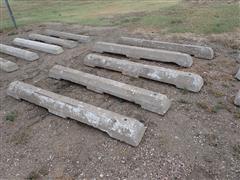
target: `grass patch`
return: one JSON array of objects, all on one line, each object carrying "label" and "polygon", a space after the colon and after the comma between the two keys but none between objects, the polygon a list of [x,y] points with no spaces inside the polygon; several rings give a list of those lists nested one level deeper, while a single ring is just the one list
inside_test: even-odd
[{"label": "grass patch", "polygon": [[30,172],[26,179],[29,180],[36,180],[41,178],[39,174],[38,173],[38,172],[33,171],[31,172]]},{"label": "grass patch", "polygon": [[217,3],[205,5],[200,5],[196,6],[189,3],[180,3],[165,9],[160,10],[153,14],[144,17],[140,22],[144,25],[150,26],[154,28],[159,28],[166,32],[177,33],[182,33],[187,32],[207,34],[212,33],[219,33],[231,31],[235,28],[240,27],[240,18],[239,20],[240,12],[240,7],[236,4],[230,4]]},{"label": "grass patch", "polygon": [[[160,32],[173,33],[179,33],[188,32],[208,34],[211,33],[219,33],[232,31],[236,28],[240,27],[240,22],[239,18],[240,14],[240,9],[237,3],[230,4],[222,2],[209,3],[204,5],[202,4],[193,4],[189,2],[185,2],[178,0],[164,1],[166,0],[154,0],[150,1],[142,0],[123,0],[119,1],[115,0],[94,0],[78,1],[74,0],[62,1],[50,0],[46,1],[24,0],[20,1],[14,0],[10,0],[11,5],[17,22],[19,26],[44,22],[59,22],[98,26],[113,26],[113,25],[134,27],[147,28],[153,28]],[[0,29],[3,29],[12,27],[12,23],[5,8],[1,2],[0,6],[1,10],[1,20]]]},{"label": "grass patch", "polygon": [[12,112],[7,113],[5,117],[5,120],[8,121],[12,121],[12,122],[16,119],[17,115],[17,113],[12,111]]},{"label": "grass patch", "polygon": [[206,102],[199,102],[197,103],[196,103],[198,107],[200,107],[202,109],[207,111],[211,113],[216,113],[223,109],[224,109],[228,110],[227,109],[225,106],[223,102],[219,102],[219,103],[213,106],[208,105]]},{"label": "grass patch", "polygon": [[220,97],[222,97],[226,95],[224,93],[213,89],[209,89],[208,92],[217,98]]},{"label": "grass patch", "polygon": [[229,85],[225,83],[222,83],[222,87],[227,88],[229,88]]},{"label": "grass patch", "polygon": [[184,95],[188,94],[190,92],[185,88],[183,89],[181,89],[181,93]]},{"label": "grass patch", "polygon": [[[114,16],[125,15],[131,13],[140,12],[144,11],[145,12],[155,11],[163,7],[167,7],[177,3],[180,0],[173,0],[169,2],[162,0],[151,1],[139,0],[123,0],[119,1],[113,0],[94,0],[78,1],[74,0],[62,1],[51,0],[45,1],[25,0],[19,1],[15,0],[11,0],[10,3],[17,21],[18,25],[23,25],[42,22],[59,22],[74,23],[86,25],[92,25],[99,26],[108,25],[112,25],[116,22],[112,21],[109,21],[109,18]],[[13,26],[7,14],[6,8],[3,8],[3,4],[1,4],[3,10],[1,18],[2,22],[1,27],[6,28]]]},{"label": "grass patch", "polygon": [[184,99],[182,99],[178,100],[179,103],[186,104],[190,104],[190,102],[188,102],[188,101]]},{"label": "grass patch", "polygon": [[199,108],[200,106],[200,108],[205,110],[210,111],[211,108],[210,107],[207,103],[203,102],[198,102],[196,103]]},{"label": "grass patch", "polygon": [[216,113],[221,110],[225,108],[224,107],[222,104],[217,104],[215,105],[211,108],[211,112]]},{"label": "grass patch", "polygon": [[240,111],[239,110],[234,113],[234,117],[239,120],[240,118]]}]

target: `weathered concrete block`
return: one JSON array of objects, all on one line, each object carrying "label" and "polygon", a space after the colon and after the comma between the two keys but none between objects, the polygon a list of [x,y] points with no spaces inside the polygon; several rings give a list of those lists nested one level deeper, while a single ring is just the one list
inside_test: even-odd
[{"label": "weathered concrete block", "polygon": [[2,58],[0,58],[0,69],[6,72],[12,72],[18,69],[18,65],[16,63],[6,60]]},{"label": "weathered concrete block", "polygon": [[192,59],[190,55],[177,52],[168,51],[155,49],[145,48],[132,46],[103,42],[98,42],[94,45],[93,50],[96,52],[102,53],[105,52],[118,54],[125,55],[128,57],[136,58],[139,59],[143,58],[144,59],[157,61],[174,63],[180,66],[186,67],[190,67],[193,63]]},{"label": "weathered concrete block", "polygon": [[172,102],[165,95],[134,86],[133,86],[116,81],[109,79],[97,76],[87,73],[58,65],[56,65],[50,70],[49,75],[50,77],[58,79],[62,79],[86,86],[89,89],[99,93],[106,93],[129,101],[134,102],[141,105],[141,107],[148,110],[162,115],[166,113],[170,106]]},{"label": "weathered concrete block", "polygon": [[146,128],[142,123],[135,119],[131,118],[109,111],[94,106],[89,104],[84,103],[80,101],[45,90],[36,87],[19,81],[14,81],[8,86],[7,94],[15,98],[19,99],[23,99],[30,102],[42,107],[46,108],[50,112],[61,117],[66,118],[68,117],[89,125],[108,133],[112,137],[129,144],[133,146],[137,146],[140,142],[144,134]]},{"label": "weathered concrete block", "polygon": [[119,43],[135,46],[139,46],[144,47],[162,49],[172,51],[176,51],[189,54],[194,56],[198,58],[201,58],[210,60],[214,58],[214,52],[212,48],[208,47],[194,45],[190,45],[174,43],[165,42],[159,41],[155,41],[143,39],[131,38],[125,37],[121,37],[119,41]]},{"label": "weathered concrete block", "polygon": [[59,45],[66,48],[72,48],[77,47],[78,43],[74,41],[62,39],[49,36],[42,35],[38,34],[29,34],[29,38],[33,40],[43,41],[43,42],[51,44]]},{"label": "weathered concrete block", "polygon": [[122,72],[123,74],[135,77],[142,77],[165,83],[172,84],[179,88],[184,89],[195,92],[199,92],[200,91],[202,86],[203,86],[203,81],[202,77],[198,75],[193,73],[180,71],[154,66],[146,65],[138,63],[131,62],[126,60],[118,59],[104,56],[95,54],[89,54],[85,57],[84,62],[84,64],[90,66],[95,67],[100,67],[117,71]]},{"label": "weathered concrete block", "polygon": [[3,53],[16,57],[29,61],[33,61],[39,59],[38,53],[37,55],[36,53],[25,50],[2,44],[0,44],[0,52]]},{"label": "weathered concrete block", "polygon": [[63,51],[62,47],[54,45],[43,43],[35,41],[34,41],[20,38],[16,38],[13,40],[13,44],[19,46],[27,48],[36,50],[52,54],[59,54],[63,52]]},{"label": "weathered concrete block", "polygon": [[57,31],[53,30],[47,30],[43,33],[47,35],[63,38],[66,39],[75,40],[82,43],[89,42],[91,40],[90,36],[81,35],[75,34],[64,32]]},{"label": "weathered concrete block", "polygon": [[240,67],[235,77],[239,80],[240,80]]},{"label": "weathered concrete block", "polygon": [[240,106],[240,90],[239,90],[236,96],[234,101],[235,105]]},{"label": "weathered concrete block", "polygon": [[237,62],[240,63],[240,52],[239,50],[237,57]]}]

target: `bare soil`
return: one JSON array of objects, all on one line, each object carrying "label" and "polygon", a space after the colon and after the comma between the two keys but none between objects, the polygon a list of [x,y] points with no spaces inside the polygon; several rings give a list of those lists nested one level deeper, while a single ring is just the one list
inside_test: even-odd
[{"label": "bare soil", "polygon": [[[211,46],[216,53],[216,57],[211,61],[194,58],[194,65],[190,68],[181,68],[171,64],[131,59],[132,61],[197,73],[204,78],[205,84],[200,93],[193,93],[178,89],[173,86],[140,78],[134,78],[125,76],[120,73],[98,68],[91,68],[83,65],[83,59],[86,54],[90,53],[93,43],[81,44],[75,49],[65,49],[64,53],[59,55],[51,55],[39,52],[40,60],[29,62],[2,54],[0,56],[17,63],[21,69],[11,73],[0,72],[0,162],[0,179],[44,179],[48,178],[67,179],[196,179],[240,179],[240,108],[233,105],[233,100],[240,86],[240,82],[236,80],[234,76],[239,66],[237,59],[239,51],[239,40],[237,33],[229,33],[227,38],[232,40],[230,45],[218,36],[213,35],[204,37],[191,34],[160,35],[151,30],[147,31],[142,29],[110,27],[86,27],[75,25],[51,23],[24,27],[19,29],[1,33],[1,43],[10,44],[14,37],[25,37],[32,32],[41,32],[46,28],[84,34],[93,36],[95,41],[99,40],[115,42],[121,35],[152,39]],[[25,101],[19,101],[6,95],[8,84],[15,80],[20,80],[51,91],[121,114],[138,119],[147,126],[147,130],[140,145],[135,148],[111,138],[106,134],[96,129],[70,119],[64,119],[51,114],[47,110]],[[106,94],[102,95],[91,91],[82,86],[65,81],[60,81],[48,78],[48,71],[55,64],[62,65],[158,92],[166,95],[173,100],[170,110],[163,116],[144,110],[140,106]],[[15,113],[13,121],[6,120],[6,116],[11,112]]]}]

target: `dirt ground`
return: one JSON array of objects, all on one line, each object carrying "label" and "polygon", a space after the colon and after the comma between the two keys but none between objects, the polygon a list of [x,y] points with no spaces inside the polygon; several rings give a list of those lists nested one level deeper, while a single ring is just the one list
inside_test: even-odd
[{"label": "dirt ground", "polygon": [[[0,56],[17,63],[21,69],[11,73],[0,72],[0,162],[0,179],[44,179],[48,178],[65,179],[201,179],[240,179],[240,108],[233,105],[233,100],[240,86],[240,82],[236,80],[234,76],[239,66],[237,59],[240,40],[236,33],[228,33],[221,35],[198,36],[191,34],[184,34],[160,36],[151,29],[147,30],[130,28],[104,27],[87,27],[54,23],[27,26],[15,31],[0,33],[2,43],[9,44],[16,37],[25,37],[32,32],[41,32],[47,28],[94,36],[94,41],[100,40],[116,42],[121,35],[193,44],[208,45],[212,47],[216,54],[214,60],[205,60],[194,58],[194,65],[190,68],[181,68],[175,65],[148,61],[131,59],[132,61],[197,73],[204,78],[205,83],[200,93],[193,93],[178,89],[173,86],[140,78],[134,78],[125,76],[120,73],[102,69],[88,67],[83,64],[83,59],[86,54],[90,53],[93,43],[81,44],[75,49],[65,49],[64,53],[59,55],[49,55],[45,53],[39,53],[40,59],[33,62],[29,62],[2,54]],[[51,91],[121,114],[138,119],[147,126],[147,130],[139,146],[133,147],[111,138],[105,133],[71,119],[64,119],[51,114],[45,109],[24,101],[19,101],[6,95],[6,89],[11,81],[20,80]],[[102,95],[91,91],[82,86],[72,83],[48,78],[48,71],[55,64],[62,65],[158,92],[166,95],[173,101],[170,110],[163,116],[145,110],[135,104],[106,94]],[[14,121],[6,121],[6,115],[11,112],[17,113]]]}]

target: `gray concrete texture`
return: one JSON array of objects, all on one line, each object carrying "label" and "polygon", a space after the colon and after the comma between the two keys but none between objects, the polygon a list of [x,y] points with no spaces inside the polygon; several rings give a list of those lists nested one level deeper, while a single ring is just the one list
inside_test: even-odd
[{"label": "gray concrete texture", "polygon": [[45,43],[29,40],[21,38],[16,38],[13,40],[13,44],[18,46],[27,48],[32,49],[43,52],[53,54],[55,55],[63,53],[63,51],[62,47],[58,46]]},{"label": "gray concrete texture", "polygon": [[191,67],[191,66],[193,62],[192,58],[190,55],[177,52],[162,50],[147,48],[138,47],[126,45],[112,43],[102,42],[96,42],[93,48],[93,51],[100,53],[106,52],[109,53],[119,54],[124,55],[131,58],[142,59],[157,61],[163,62],[174,63],[180,66],[185,67]]},{"label": "gray concrete texture", "polygon": [[81,43],[85,43],[91,41],[91,40],[90,36],[82,35],[75,34],[66,32],[62,32],[48,29],[43,33],[50,36],[52,36],[57,37],[65,39],[73,40],[77,41]]},{"label": "gray concrete texture", "polygon": [[116,81],[109,79],[97,76],[87,73],[58,65],[56,65],[49,71],[49,76],[56,79],[62,79],[70,81],[85,86],[89,89],[99,93],[106,93],[135,103],[141,105],[141,107],[145,109],[162,115],[166,113],[170,106],[172,102],[166,97],[168,96],[148,90],[134,86],[133,86]]},{"label": "gray concrete texture", "polygon": [[179,88],[195,92],[199,92],[201,89],[203,85],[203,81],[202,77],[196,74],[188,72],[186,72],[170,69],[154,66],[146,65],[129,61],[126,60],[113,58],[96,54],[89,54],[85,57],[84,62],[84,64],[93,67],[99,67],[117,71],[121,72],[125,75],[127,75],[135,77],[142,77],[153,80],[157,81],[174,85]]},{"label": "gray concrete texture", "polygon": [[240,106],[240,90],[239,90],[235,98],[234,103],[235,105]]},{"label": "gray concrete texture", "polygon": [[150,40],[133,38],[125,37],[121,37],[119,41],[119,43],[125,44],[127,45],[138,46],[142,47],[153,48],[162,49],[170,51],[175,51],[189,54],[199,58],[210,60],[214,58],[214,52],[212,48],[203,46],[193,45],[182,44],[165,42],[159,41],[154,41]]},{"label": "gray concrete texture", "polygon": [[135,119],[131,118],[109,111],[94,106],[89,104],[84,103],[80,101],[64,96],[48,91],[42,89],[19,81],[13,81],[9,86],[7,90],[7,94],[17,99],[22,99],[48,109],[48,111],[54,114],[64,118],[71,118],[94,127],[103,131],[107,133],[112,137],[119,140],[127,143],[133,146],[137,146],[140,142],[144,134],[146,127],[142,123]]},{"label": "gray concrete texture", "polygon": [[39,34],[29,34],[29,38],[32,40],[42,41],[46,43],[53,44],[61,46],[65,48],[73,48],[78,46],[78,43],[74,41],[62,39],[49,36],[47,36]]},{"label": "gray concrete texture", "polygon": [[39,57],[37,53],[32,52],[22,49],[11,46],[5,45],[4,44],[0,44],[0,52],[6,54],[19,58],[29,61],[33,61],[39,59]]},{"label": "gray concrete texture", "polygon": [[240,69],[239,67],[237,74],[235,76],[239,81],[240,79]]},{"label": "gray concrete texture", "polygon": [[12,72],[17,70],[18,69],[18,65],[15,63],[7,60],[0,57],[0,70],[7,72]]}]

